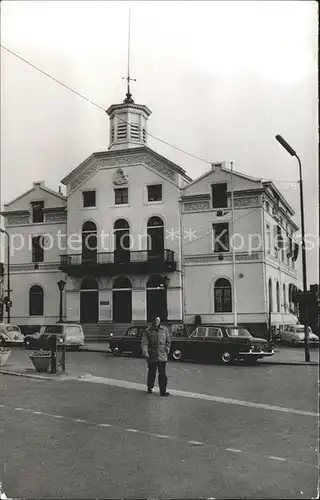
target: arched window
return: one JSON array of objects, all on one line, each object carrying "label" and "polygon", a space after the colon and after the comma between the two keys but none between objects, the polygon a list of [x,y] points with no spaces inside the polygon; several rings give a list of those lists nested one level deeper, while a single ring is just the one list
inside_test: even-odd
[{"label": "arched window", "polygon": [[214,308],[216,313],[221,312],[232,312],[231,288],[231,284],[228,279],[223,278],[219,278],[215,283],[214,290]]},{"label": "arched window", "polygon": [[82,261],[89,262],[96,262],[97,258],[97,228],[94,222],[90,221],[86,221],[82,227]]},{"label": "arched window", "polygon": [[94,278],[88,277],[82,281],[81,288],[81,290],[98,290],[99,286],[98,287],[98,283]]},{"label": "arched window", "polygon": [[96,232],[97,230],[96,224],[94,222],[90,221],[86,221],[83,225],[82,228],[82,232],[90,233],[91,232]]},{"label": "arched window", "polygon": [[272,312],[273,310],[273,303],[272,286],[272,280],[273,279],[269,278],[268,285],[268,289],[269,307],[269,312]]},{"label": "arched window", "polygon": [[163,259],[164,255],[164,225],[163,221],[160,217],[154,216],[149,218],[147,225],[147,231],[148,253],[148,259]]},{"label": "arched window", "polygon": [[116,278],[113,284],[113,289],[130,289],[132,288],[132,284],[131,282],[128,278],[124,277],[121,276],[121,277]]},{"label": "arched window", "polygon": [[128,229],[129,227],[129,223],[124,219],[119,219],[115,221],[114,226],[114,230],[124,229]]},{"label": "arched window", "polygon": [[29,294],[29,315],[32,316],[43,316],[44,312],[44,294],[43,289],[41,286],[37,285],[33,285],[30,289]]},{"label": "arched window", "polygon": [[149,218],[147,225],[147,227],[163,227],[164,225],[164,224],[161,218],[156,216],[152,216],[154,217]]},{"label": "arched window", "polygon": [[280,291],[279,282],[277,282],[276,285],[276,298],[277,308],[277,312],[280,312]]}]

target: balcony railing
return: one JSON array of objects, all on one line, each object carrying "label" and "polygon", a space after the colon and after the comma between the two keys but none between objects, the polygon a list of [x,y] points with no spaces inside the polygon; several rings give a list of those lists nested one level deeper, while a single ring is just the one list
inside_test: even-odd
[{"label": "balcony railing", "polygon": [[123,273],[144,274],[156,272],[161,272],[174,271],[176,268],[176,263],[174,257],[174,251],[165,248],[162,252],[156,253],[145,250],[96,253],[92,252],[92,254],[87,256],[80,254],[69,254],[60,256],[61,259],[59,268],[68,274],[74,275],[78,276],[89,272],[95,275],[114,275],[123,272]]}]

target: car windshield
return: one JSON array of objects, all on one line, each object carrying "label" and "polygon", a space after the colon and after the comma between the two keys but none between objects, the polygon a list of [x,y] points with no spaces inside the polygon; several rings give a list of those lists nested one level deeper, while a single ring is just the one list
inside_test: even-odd
[{"label": "car windshield", "polygon": [[248,330],[247,330],[243,328],[226,328],[228,336],[233,337],[243,337],[250,338],[252,337]]},{"label": "car windshield", "polygon": [[17,326],[13,325],[9,325],[7,326],[7,330],[8,332],[12,331],[16,331],[20,332],[20,330]]}]

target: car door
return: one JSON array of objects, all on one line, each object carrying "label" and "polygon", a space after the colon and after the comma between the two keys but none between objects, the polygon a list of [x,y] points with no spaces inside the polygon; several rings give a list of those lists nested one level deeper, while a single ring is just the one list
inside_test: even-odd
[{"label": "car door", "polygon": [[136,353],[137,352],[137,348],[139,344],[139,326],[129,327],[122,341],[122,350],[126,352]]},{"label": "car door", "polygon": [[204,344],[204,353],[209,360],[214,360],[219,359],[221,354],[225,348],[225,343],[223,335],[221,328],[217,327],[208,327],[206,332],[206,336]]},{"label": "car door", "polygon": [[206,346],[205,340],[207,329],[207,327],[199,326],[194,330],[190,336],[186,341],[185,357],[189,357],[191,359],[200,360],[206,358],[207,354],[205,344]]}]

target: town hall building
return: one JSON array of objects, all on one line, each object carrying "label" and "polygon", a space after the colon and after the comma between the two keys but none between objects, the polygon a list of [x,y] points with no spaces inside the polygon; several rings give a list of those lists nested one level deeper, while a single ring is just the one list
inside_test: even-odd
[{"label": "town hall building", "polygon": [[[259,331],[266,327],[270,313],[273,324],[286,324],[295,321],[293,314],[292,291],[297,282],[296,260],[298,250],[293,238],[298,228],[292,220],[293,210],[272,182],[233,172],[227,162],[212,163],[211,170],[193,181],[184,169],[148,147],[148,120],[151,113],[147,106],[136,104],[129,92],[123,103],[111,105],[107,111],[110,121],[109,150],[92,154],[61,181],[66,188],[66,195],[48,188],[44,182],[34,182],[33,187],[4,207],[5,229],[10,234],[11,256],[11,321],[19,325],[36,325],[58,322],[60,295],[57,282],[64,281],[63,302],[63,317],[64,321],[79,322],[86,326],[87,335],[106,332],[118,325],[150,322],[154,316],[160,316],[164,322],[193,324],[196,317],[204,323],[232,323],[235,319],[235,308],[238,323],[247,325]],[[233,186],[234,200],[232,213],[231,182]]]}]

